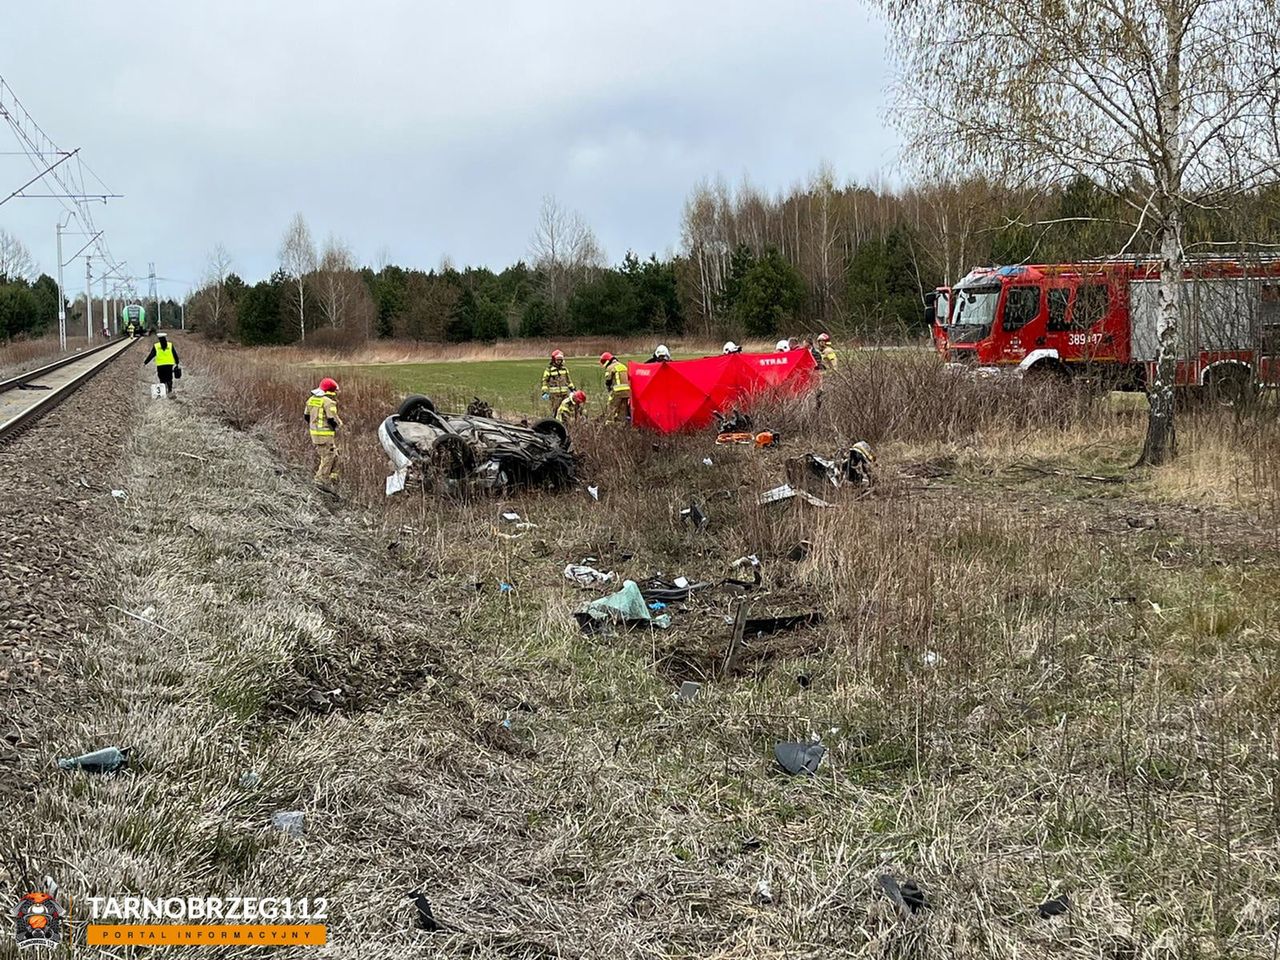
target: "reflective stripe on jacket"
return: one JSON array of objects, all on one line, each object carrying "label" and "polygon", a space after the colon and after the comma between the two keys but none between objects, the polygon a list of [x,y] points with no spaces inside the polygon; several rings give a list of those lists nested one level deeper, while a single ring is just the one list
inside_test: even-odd
[{"label": "reflective stripe on jacket", "polygon": [[337,403],[332,395],[327,394],[321,397],[314,397],[309,399],[307,405],[310,434],[313,438],[334,438],[337,429],[342,425],[337,409]]},{"label": "reflective stripe on jacket", "polygon": [[630,388],[626,363],[618,360],[614,360],[606,366],[605,383],[606,388],[614,395],[630,395]]},{"label": "reflective stripe on jacket", "polygon": [[821,359],[825,368],[831,370],[837,369],[838,363],[836,352],[829,345],[821,351]]},{"label": "reflective stripe on jacket", "polygon": [[574,388],[569,371],[565,366],[549,365],[544,371],[541,382],[542,390],[550,395],[563,395],[573,392]]},{"label": "reflective stripe on jacket", "polygon": [[563,424],[568,424],[577,417],[578,413],[577,406],[571,396],[567,396],[559,405],[557,409],[556,418]]}]

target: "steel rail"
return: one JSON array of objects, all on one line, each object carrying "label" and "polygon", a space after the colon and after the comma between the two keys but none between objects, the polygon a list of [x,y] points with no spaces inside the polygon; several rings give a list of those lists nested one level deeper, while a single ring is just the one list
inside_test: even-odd
[{"label": "steel rail", "polygon": [[0,423],[0,442],[5,441],[46,413],[76,391],[113,360],[125,353],[133,346],[131,339],[123,346],[117,341],[60,360],[41,368],[0,383],[0,392],[18,388],[43,374],[51,372],[96,354],[104,355],[70,380],[41,394],[36,401]]}]

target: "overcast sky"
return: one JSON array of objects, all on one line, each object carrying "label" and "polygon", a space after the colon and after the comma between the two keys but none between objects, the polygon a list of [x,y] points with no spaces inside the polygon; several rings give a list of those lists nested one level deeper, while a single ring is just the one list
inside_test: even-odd
[{"label": "overcast sky", "polygon": [[[152,260],[162,276],[196,281],[215,242],[226,244],[239,274],[256,281],[275,267],[280,236],[293,213],[303,212],[318,242],[331,232],[346,240],[360,260],[433,268],[447,255],[455,264],[502,266],[525,255],[543,194],[552,194],[592,225],[610,258],[678,249],[682,203],[698,181],[719,176],[777,190],[805,178],[826,160],[842,181],[887,173],[896,161],[894,135],[882,125],[887,73],[880,24],[857,1],[781,3],[771,0],[649,0],[644,5],[570,0],[438,2],[431,0],[112,0],[9,0],[0,41],[0,72],[41,125],[65,150],[76,147],[113,191],[126,195],[95,213],[115,254],[141,275]],[[42,267],[52,273],[56,203],[32,198],[0,206],[0,226],[24,238]],[[0,155],[0,197],[30,175],[24,158]],[[0,124],[0,150],[17,148],[10,130]]]}]

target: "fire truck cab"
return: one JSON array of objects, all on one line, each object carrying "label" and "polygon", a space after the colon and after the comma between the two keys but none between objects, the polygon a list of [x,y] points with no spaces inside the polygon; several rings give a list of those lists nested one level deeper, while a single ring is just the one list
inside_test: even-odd
[{"label": "fire truck cab", "polygon": [[[949,312],[936,314],[934,344],[950,364],[990,374],[1010,372],[1025,376],[1063,378],[1086,374],[1120,389],[1141,389],[1155,374],[1159,264],[1148,261],[1103,261],[1078,264],[1013,266],[976,269],[951,288]],[[1181,288],[1183,304],[1179,326],[1176,385],[1209,385],[1236,390],[1280,380],[1280,261],[1258,263],[1216,259],[1189,263]]]}]

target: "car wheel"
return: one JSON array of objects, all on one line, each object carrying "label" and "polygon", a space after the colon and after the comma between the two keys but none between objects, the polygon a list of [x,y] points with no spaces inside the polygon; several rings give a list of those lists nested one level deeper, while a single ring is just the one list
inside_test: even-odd
[{"label": "car wheel", "polygon": [[536,422],[531,429],[537,434],[553,439],[563,449],[568,449],[570,445],[569,433],[565,425],[557,420],[548,418]]},{"label": "car wheel", "polygon": [[419,418],[422,413],[434,413],[436,409],[432,399],[422,395],[410,395],[403,400],[396,414],[401,418],[411,422],[418,422],[427,423],[426,419]]},{"label": "car wheel", "polygon": [[433,468],[447,479],[458,480],[464,479],[474,470],[475,462],[473,452],[463,439],[455,435],[448,434],[437,437],[432,441],[430,454]]},{"label": "car wheel", "polygon": [[1213,370],[1205,382],[1206,389],[1211,402],[1233,407],[1245,407],[1255,398],[1256,388],[1251,372],[1246,368],[1234,364]]}]

